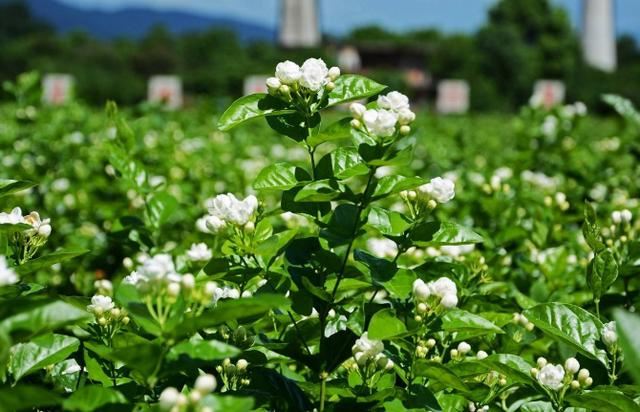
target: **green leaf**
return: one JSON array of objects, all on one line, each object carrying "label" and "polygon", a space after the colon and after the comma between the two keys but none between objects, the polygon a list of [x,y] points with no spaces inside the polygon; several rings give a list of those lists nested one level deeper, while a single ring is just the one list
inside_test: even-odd
[{"label": "green leaf", "polygon": [[425,377],[440,382],[446,387],[454,389],[463,392],[469,392],[469,389],[465,383],[454,373],[446,366],[440,363],[429,361],[424,359],[420,359],[415,362],[413,370],[415,376]]},{"label": "green leaf", "polygon": [[23,310],[7,318],[0,322],[0,330],[4,331],[14,337],[14,341],[18,338],[28,339],[62,327],[67,325],[86,321],[92,317],[86,310],[82,310],[74,306],[62,301],[48,301],[44,300],[39,302],[32,302]]},{"label": "green leaf", "polygon": [[394,276],[398,269],[396,263],[388,260],[376,257],[361,249],[356,249],[354,252],[354,259],[365,264],[370,271],[371,277],[376,283],[387,282]]},{"label": "green leaf", "polygon": [[419,177],[407,177],[400,175],[390,175],[380,178],[378,181],[373,194],[373,199],[379,199],[406,190],[412,189],[421,185],[424,184],[424,180]]},{"label": "green leaf", "polygon": [[528,320],[550,337],[570,346],[589,358],[600,361],[604,366],[608,368],[608,360],[605,351],[597,348],[596,344],[600,339],[600,332],[603,326],[597,318],[587,311],[577,306],[558,303],[544,303],[528,309],[523,312]]},{"label": "green leaf", "polygon": [[176,332],[189,334],[202,329],[212,327],[233,320],[239,321],[249,318],[264,314],[273,309],[288,307],[290,303],[287,299],[281,296],[272,294],[261,294],[248,298],[243,298],[220,301],[215,307],[208,310],[201,315],[194,318],[187,319],[180,325],[176,328]]},{"label": "green leaf", "polygon": [[146,213],[150,223],[153,227],[157,228],[168,221],[168,220],[177,209],[179,204],[176,198],[167,192],[161,191],[153,194],[147,203]]},{"label": "green leaf", "polygon": [[16,345],[12,350],[13,354],[11,359],[10,370],[15,380],[18,381],[24,376],[39,370],[49,365],[54,364],[63,360],[78,349],[80,342],[77,338],[62,335],[52,334],[48,334],[34,339],[30,342]]},{"label": "green leaf", "polygon": [[298,184],[298,179],[296,176],[296,171],[298,168],[294,165],[287,163],[276,163],[263,169],[259,174],[253,184],[253,188],[257,190],[274,191],[281,191],[290,189],[294,187]]},{"label": "green leaf", "polygon": [[583,235],[586,241],[589,246],[594,252],[598,252],[604,249],[605,245],[600,238],[600,228],[597,222],[597,217],[595,209],[591,203],[585,201],[584,218],[585,220],[583,224],[582,229]]},{"label": "green leaf", "polygon": [[410,234],[410,239],[415,243],[422,246],[457,245],[483,242],[483,238],[472,230],[464,226],[449,222],[442,222],[432,221],[430,222],[424,222],[419,224],[414,227]]},{"label": "green leaf", "polygon": [[318,163],[317,168],[317,178],[324,179],[336,178],[341,180],[369,173],[369,168],[366,166],[355,148],[351,147],[341,147],[324,156]]},{"label": "green leaf", "polygon": [[346,117],[330,125],[325,129],[318,133],[311,136],[307,139],[307,143],[313,147],[316,147],[323,143],[348,138],[351,136],[351,117]]},{"label": "green leaf", "polygon": [[568,396],[566,400],[571,406],[584,408],[595,411],[620,412],[636,412],[640,411],[640,406],[632,399],[626,396],[621,392],[614,390],[597,390],[585,391],[579,394],[573,394]]},{"label": "green leaf", "polygon": [[605,250],[598,252],[590,263],[587,270],[587,281],[592,292],[595,298],[598,299],[607,292],[610,286],[614,283],[618,276],[618,266],[613,252],[610,248]]},{"label": "green leaf", "polygon": [[115,349],[107,356],[108,359],[121,361],[125,363],[128,368],[135,370],[141,373],[145,378],[152,377],[155,372],[156,365],[160,362],[164,353],[162,347],[156,343],[147,342],[145,343],[140,343]]},{"label": "green leaf", "polygon": [[372,339],[382,340],[389,339],[407,332],[405,324],[395,316],[395,311],[390,308],[386,309],[382,309],[375,313],[371,319],[368,330],[368,336]]},{"label": "green leaf", "polygon": [[441,316],[442,324],[442,330],[451,333],[455,332],[464,333],[466,338],[473,336],[479,336],[492,333],[504,333],[503,330],[492,322],[482,317],[460,309],[454,309],[446,312]]},{"label": "green leaf", "polygon": [[257,118],[266,116],[284,114],[296,112],[286,106],[288,105],[283,101],[267,94],[253,94],[242,97],[231,104],[219,119],[218,128],[223,131],[227,131],[246,121]]},{"label": "green leaf", "polygon": [[216,395],[211,395],[206,397],[201,401],[201,405],[210,407],[213,411],[236,412],[244,412],[254,410],[254,398]]},{"label": "green leaf", "polygon": [[81,388],[75,392],[67,399],[63,403],[64,410],[69,411],[92,412],[106,405],[121,404],[126,404],[127,401],[124,395],[115,389],[107,388],[97,385],[89,385]]},{"label": "green leaf", "polygon": [[390,280],[382,283],[385,289],[389,292],[391,296],[401,299],[408,299],[413,289],[413,283],[417,278],[416,274],[412,271],[408,269],[400,268]]},{"label": "green leaf", "polygon": [[235,347],[219,341],[199,339],[192,338],[191,340],[182,342],[172,348],[169,353],[168,357],[171,359],[176,359],[180,357],[180,355],[186,355],[191,358],[209,361],[227,358],[233,358],[242,352],[239,349]]},{"label": "green leaf", "polygon": [[0,224],[0,233],[3,233],[8,235],[25,231],[26,230],[32,229],[32,226],[25,224],[20,223],[18,224],[14,224],[2,223],[4,224]]},{"label": "green leaf", "polygon": [[521,406],[520,411],[525,412],[554,412],[557,410],[553,406],[551,402],[539,401],[533,401],[525,403]]},{"label": "green leaf", "polygon": [[623,351],[624,355],[624,364],[627,370],[633,377],[636,383],[640,383],[640,316],[621,309],[614,310],[614,316],[616,323],[616,327],[619,338],[619,344]]},{"label": "green leaf", "polygon": [[403,214],[395,211],[391,211],[380,207],[371,207],[368,216],[368,224],[376,229],[385,235],[394,236],[401,236],[411,225],[411,223],[407,217]]},{"label": "green leaf", "polygon": [[327,107],[355,100],[362,99],[378,94],[387,87],[365,77],[357,75],[342,75],[335,80],[335,87],[329,94],[328,104]]},{"label": "green leaf", "polygon": [[37,183],[29,181],[25,181],[5,179],[0,179],[0,197],[8,196],[21,191],[28,189],[37,185]]},{"label": "green leaf", "polygon": [[519,356],[511,354],[493,354],[482,360],[473,361],[488,373],[492,371],[496,371],[503,375],[511,382],[536,387],[537,383],[533,379],[530,374],[531,367],[524,359]]},{"label": "green leaf", "polygon": [[297,202],[324,202],[332,200],[340,196],[344,190],[344,186],[336,181],[327,179],[323,179],[312,182],[302,187],[300,191],[296,195],[294,199]]},{"label": "green leaf", "polygon": [[62,249],[29,261],[22,265],[16,267],[15,270],[18,274],[23,275],[32,273],[42,269],[48,269],[55,264],[64,262],[87,253],[90,251],[81,249]]},{"label": "green leaf", "polygon": [[18,386],[0,388],[0,412],[12,412],[24,410],[41,409],[49,409],[45,407],[53,407],[59,405],[62,400],[58,394],[41,387],[33,385],[16,385]]},{"label": "green leaf", "polygon": [[287,246],[293,239],[296,235],[298,231],[297,229],[291,229],[275,234],[259,244],[255,249],[255,254],[264,258],[270,267],[276,258],[282,254]]}]

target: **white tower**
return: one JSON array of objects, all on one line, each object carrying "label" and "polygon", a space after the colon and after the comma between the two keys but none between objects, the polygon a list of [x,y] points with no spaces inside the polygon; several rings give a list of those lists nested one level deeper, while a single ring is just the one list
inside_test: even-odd
[{"label": "white tower", "polygon": [[285,47],[315,47],[320,45],[321,41],[321,35],[319,25],[318,10],[316,0],[282,0],[282,4],[279,39],[281,45]]},{"label": "white tower", "polygon": [[583,11],[582,44],[584,59],[590,65],[601,70],[609,72],[615,71],[617,63],[616,42],[616,37],[614,19],[614,0],[583,0]]}]

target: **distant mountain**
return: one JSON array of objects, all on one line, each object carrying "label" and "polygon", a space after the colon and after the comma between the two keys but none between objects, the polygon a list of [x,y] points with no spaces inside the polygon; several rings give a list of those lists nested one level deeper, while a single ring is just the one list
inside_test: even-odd
[{"label": "distant mountain", "polygon": [[242,41],[260,40],[269,41],[274,41],[276,37],[275,31],[270,28],[232,18],[217,16],[206,16],[177,11],[160,11],[143,8],[128,8],[115,11],[93,10],[75,7],[53,0],[25,0],[34,16],[46,22],[62,33],[73,31],[84,31],[98,38],[105,39],[120,37],[139,38],[143,36],[155,25],[163,25],[173,33],[195,32],[213,28],[226,28],[234,31]]}]

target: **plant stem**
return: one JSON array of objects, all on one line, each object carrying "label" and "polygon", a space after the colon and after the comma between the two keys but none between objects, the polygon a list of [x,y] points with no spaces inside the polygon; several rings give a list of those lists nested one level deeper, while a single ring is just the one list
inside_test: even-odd
[{"label": "plant stem", "polygon": [[321,380],[320,397],[320,407],[319,412],[324,412],[325,406],[326,386],[326,377],[324,373],[323,372]]}]

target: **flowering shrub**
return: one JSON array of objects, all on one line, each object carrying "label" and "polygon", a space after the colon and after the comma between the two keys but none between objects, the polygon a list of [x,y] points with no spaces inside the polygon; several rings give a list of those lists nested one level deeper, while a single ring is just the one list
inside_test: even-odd
[{"label": "flowering shrub", "polygon": [[[495,153],[502,163],[483,157],[491,148],[442,129],[435,118],[421,124],[406,96],[362,76],[347,75],[315,58],[301,63],[281,62],[267,81],[268,93],[239,98],[218,119],[218,131],[180,126],[153,111],[130,123],[109,104],[109,129],[66,136],[72,154],[89,138],[97,149],[86,152],[94,161],[74,163],[67,175],[38,186],[23,180],[0,181],[0,248],[0,410],[19,410],[310,411],[372,410],[379,411],[548,411],[559,410],[638,411],[638,319],[634,313],[638,298],[637,192],[620,188],[635,178],[633,163],[623,154],[613,163],[599,153],[614,150],[615,140],[588,147],[597,166],[586,172],[589,163],[569,149],[586,112],[580,104],[546,111],[539,107],[526,108],[513,127],[512,155]],[[37,173],[48,159],[32,158],[19,138],[11,147],[18,152],[5,161],[12,172]],[[81,105],[55,109],[31,109],[32,116],[15,118],[22,128],[38,125],[39,117],[63,114],[59,124],[84,117]],[[621,99],[607,98],[629,122],[617,144],[632,147],[640,116]],[[26,215],[17,206],[37,210]],[[506,126],[500,121],[491,134]],[[558,162],[558,149],[567,157]]]}]

